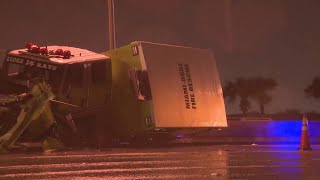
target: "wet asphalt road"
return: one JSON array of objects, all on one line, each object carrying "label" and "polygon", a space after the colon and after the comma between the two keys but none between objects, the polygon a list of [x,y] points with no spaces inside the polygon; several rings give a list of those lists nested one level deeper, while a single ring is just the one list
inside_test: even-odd
[{"label": "wet asphalt road", "polygon": [[205,146],[183,146],[163,148],[116,148],[100,150],[89,150],[41,153],[37,152],[29,153],[13,153],[0,155],[0,179],[227,179],[285,179],[289,180],[298,179],[320,179],[320,146],[312,146],[313,151],[305,151],[301,152],[297,151],[297,145],[209,145]]}]

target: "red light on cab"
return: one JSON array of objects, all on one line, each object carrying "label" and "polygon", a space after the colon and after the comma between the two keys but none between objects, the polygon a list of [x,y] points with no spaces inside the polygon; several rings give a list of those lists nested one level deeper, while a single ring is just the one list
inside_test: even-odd
[{"label": "red light on cab", "polygon": [[71,51],[67,50],[65,50],[63,54],[63,55],[65,59],[69,59],[71,56]]},{"label": "red light on cab", "polygon": [[31,51],[31,46],[32,48],[33,44],[29,42],[30,43],[27,43],[25,47],[30,51]]},{"label": "red light on cab", "polygon": [[40,47],[35,45],[32,45],[31,47],[31,51],[30,49],[31,53],[36,53],[36,54],[40,53]]},{"label": "red light on cab", "polygon": [[47,55],[49,52],[47,48],[41,48],[40,50],[40,54],[43,55]]},{"label": "red light on cab", "polygon": [[62,55],[62,57],[64,53],[62,49],[58,49],[55,51],[55,55]]}]

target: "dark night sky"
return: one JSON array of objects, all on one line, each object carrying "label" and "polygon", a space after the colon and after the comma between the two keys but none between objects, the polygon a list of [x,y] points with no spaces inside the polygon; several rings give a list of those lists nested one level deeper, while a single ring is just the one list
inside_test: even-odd
[{"label": "dark night sky", "polygon": [[[319,21],[320,13],[320,0],[230,0],[229,11],[226,5],[227,0],[115,0],[116,26],[116,34],[117,46],[121,46],[136,40],[140,40],[189,46],[213,49],[215,53],[221,76],[222,81],[231,80],[241,76],[262,76],[275,78],[280,84],[273,93],[274,101],[266,108],[266,112],[276,112],[288,109],[301,109],[301,111],[319,111],[320,102],[305,98],[303,90],[313,77],[320,74],[319,70],[320,64],[320,25]],[[26,1],[16,0],[0,0],[0,20],[1,24],[0,43],[0,49],[15,49],[23,47],[28,40],[41,45],[50,44],[68,45],[85,48],[98,52],[106,51],[107,47],[107,14],[105,0],[30,0]],[[227,104],[227,112],[232,113],[238,110],[237,105]],[[231,12],[228,24],[226,13]],[[254,110],[258,107],[253,105]]]}]

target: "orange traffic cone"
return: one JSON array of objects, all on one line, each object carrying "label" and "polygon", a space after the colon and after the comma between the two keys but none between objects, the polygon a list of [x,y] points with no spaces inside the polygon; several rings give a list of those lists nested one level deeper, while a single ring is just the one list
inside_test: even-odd
[{"label": "orange traffic cone", "polygon": [[302,129],[300,141],[300,145],[299,150],[301,151],[308,150],[312,150],[310,143],[308,129],[308,123],[307,116],[304,114],[302,118]]}]

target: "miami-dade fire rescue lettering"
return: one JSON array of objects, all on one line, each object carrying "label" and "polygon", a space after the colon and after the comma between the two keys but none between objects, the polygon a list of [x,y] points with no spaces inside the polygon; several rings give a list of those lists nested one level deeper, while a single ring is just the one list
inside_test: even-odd
[{"label": "miami-dade fire rescue lettering", "polygon": [[27,59],[21,58],[10,56],[9,55],[6,59],[7,62],[10,62],[23,65],[28,66],[39,68],[41,68],[55,71],[57,68],[57,66],[41,62],[39,62]]},{"label": "miami-dade fire rescue lettering", "polygon": [[184,96],[185,106],[186,109],[196,109],[196,99],[194,91],[194,89],[191,76],[190,68],[188,64],[178,64],[178,66],[180,77],[182,84],[182,88]]}]

